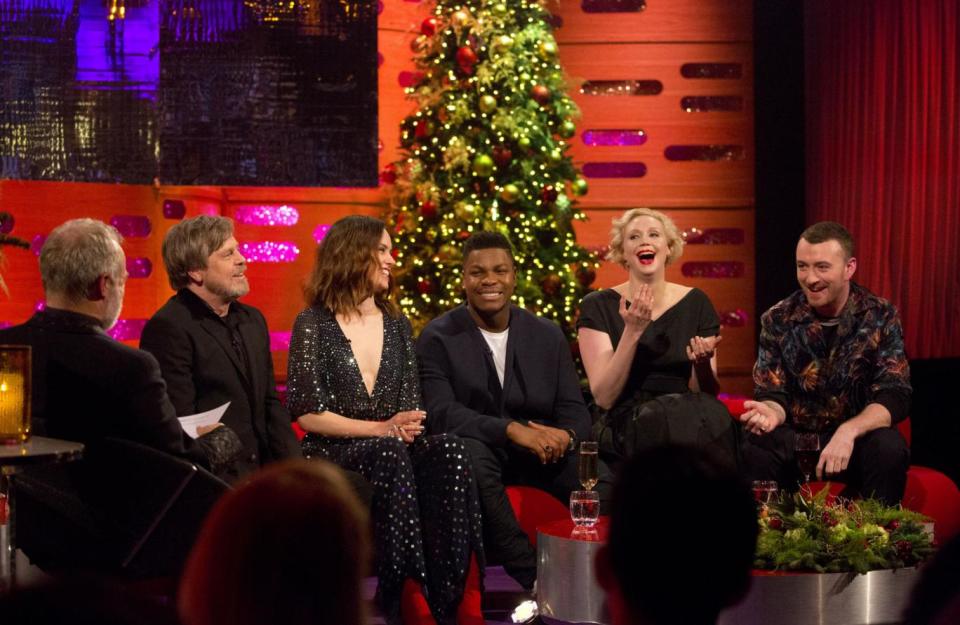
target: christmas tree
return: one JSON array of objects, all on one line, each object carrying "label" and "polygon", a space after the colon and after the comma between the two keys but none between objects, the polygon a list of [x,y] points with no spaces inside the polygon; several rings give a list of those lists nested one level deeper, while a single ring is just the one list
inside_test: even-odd
[{"label": "christmas tree", "polygon": [[535,0],[437,0],[432,16],[423,21],[420,35],[411,43],[420,78],[407,92],[418,106],[401,124],[401,159],[382,171],[383,182],[393,183],[388,222],[393,237],[397,263],[396,277],[401,307],[417,328],[460,302],[460,243],[476,230],[498,230],[514,244],[517,267],[516,304],[557,321],[572,338],[575,310],[595,277],[597,259],[576,243],[572,221],[585,218],[574,206],[573,197],[587,192],[587,185],[566,153],[576,129],[573,119],[579,110],[568,96],[547,11]]}]

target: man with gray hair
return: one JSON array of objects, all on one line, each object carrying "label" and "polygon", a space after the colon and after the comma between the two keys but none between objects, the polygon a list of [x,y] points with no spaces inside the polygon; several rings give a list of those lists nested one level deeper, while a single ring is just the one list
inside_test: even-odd
[{"label": "man with gray hair", "polygon": [[108,336],[105,331],[115,324],[121,311],[127,274],[121,236],[116,229],[99,221],[85,218],[68,221],[51,231],[40,252],[40,270],[45,292],[46,307],[32,316],[26,323],[0,331],[0,343],[29,345],[32,349],[32,399],[33,431],[40,435],[85,442],[111,437],[129,439],[189,460],[209,469],[230,461],[215,451],[230,434],[225,431],[192,439],[183,432],[167,395],[156,359],[147,353],[127,346]]},{"label": "man with gray hair", "polygon": [[147,322],[141,337],[141,348],[150,352],[158,359],[172,402],[180,416],[211,410],[230,401],[222,421],[239,435],[245,449],[237,463],[219,476],[234,483],[268,462],[302,455],[291,425],[289,414],[280,402],[275,388],[274,373],[266,321],[260,311],[237,300],[249,292],[249,284],[245,276],[246,262],[233,235],[233,222],[225,217],[202,215],[182,221],[169,230],[163,242],[162,251],[170,285],[177,293]]}]

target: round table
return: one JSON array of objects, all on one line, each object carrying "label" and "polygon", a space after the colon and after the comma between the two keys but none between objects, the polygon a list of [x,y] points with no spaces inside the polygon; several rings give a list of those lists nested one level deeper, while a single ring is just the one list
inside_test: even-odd
[{"label": "round table", "polygon": [[73,461],[82,457],[84,446],[80,443],[35,436],[22,444],[0,445],[0,522],[0,538],[0,594],[13,589],[16,582],[15,564],[16,560],[16,510],[14,498],[13,480],[17,471],[24,466],[55,464]]},{"label": "round table", "polygon": [[555,521],[537,526],[537,548],[538,554],[537,579],[537,599],[540,617],[546,624],[595,624],[604,625],[610,622],[605,603],[605,593],[596,582],[594,571],[594,562],[597,551],[607,538],[609,523],[607,517],[602,517],[593,529],[576,528],[570,520]]}]

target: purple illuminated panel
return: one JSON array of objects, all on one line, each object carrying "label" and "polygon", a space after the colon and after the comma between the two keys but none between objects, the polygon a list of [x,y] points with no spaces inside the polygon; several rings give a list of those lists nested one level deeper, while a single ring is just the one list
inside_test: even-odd
[{"label": "purple illuminated panel", "polygon": [[644,10],[646,6],[645,0],[581,0],[581,9],[586,13],[619,13],[638,12]]},{"label": "purple illuminated panel", "polygon": [[691,261],[682,263],[682,273],[685,277],[698,278],[741,278],[744,274],[744,263],[737,261]]},{"label": "purple illuminated panel", "polygon": [[12,327],[13,325],[11,322],[7,321],[0,321],[0,329],[4,329]]},{"label": "purple illuminated panel", "polygon": [[581,137],[584,144],[590,146],[638,146],[646,143],[647,137],[644,131],[639,129],[611,129],[609,130],[587,130],[582,133]]},{"label": "purple illuminated panel", "polygon": [[233,218],[238,222],[251,225],[272,226],[293,226],[297,224],[299,219],[299,213],[296,208],[286,205],[244,205],[237,207]]},{"label": "purple illuminated panel", "polygon": [[45,302],[42,300],[37,300],[39,301],[35,302],[34,309],[35,312],[40,312],[44,310],[45,310]]},{"label": "purple illuminated panel", "polygon": [[619,96],[624,95],[647,96],[661,94],[664,85],[658,80],[597,80],[595,81],[585,81],[580,88],[580,94],[592,96]]},{"label": "purple illuminated panel", "polygon": [[300,251],[294,243],[290,242],[262,241],[258,242],[244,243],[240,245],[241,254],[250,262],[279,263],[287,263],[294,262],[299,255]]},{"label": "purple illuminated panel", "polygon": [[126,268],[130,278],[146,278],[150,276],[152,272],[152,263],[150,259],[145,257],[128,257],[126,260]]},{"label": "purple illuminated panel", "polygon": [[554,13],[549,13],[546,18],[546,22],[552,26],[555,30],[563,27],[564,21],[562,16],[558,14]]},{"label": "purple illuminated panel", "polygon": [[682,233],[684,239],[687,244],[726,245],[743,245],[745,238],[744,230],[740,228],[709,228],[702,230],[696,228],[692,228]]},{"label": "purple illuminated panel", "polygon": [[315,241],[319,244],[325,237],[331,228],[331,224],[319,224],[313,232],[313,237]]},{"label": "purple illuminated panel", "polygon": [[45,243],[46,235],[40,235],[38,234],[32,238],[30,245],[30,250],[37,256],[39,256],[41,252],[43,244]]},{"label": "purple illuminated panel", "polygon": [[720,312],[721,324],[726,327],[744,327],[748,320],[748,316],[747,312],[741,309],[737,309],[733,310],[725,311]]},{"label": "purple illuminated panel", "polygon": [[684,78],[695,79],[738,79],[742,78],[742,65],[738,63],[687,63],[681,66],[681,74]]},{"label": "purple illuminated panel", "polygon": [[270,346],[270,351],[280,351],[289,350],[291,337],[291,332],[269,332]]},{"label": "purple illuminated panel", "polygon": [[121,319],[111,328],[106,333],[118,341],[131,340],[139,340],[147,320],[145,319]]},{"label": "purple illuminated panel", "polygon": [[745,152],[743,146],[735,145],[670,145],[664,151],[665,157],[671,161],[727,161],[742,160]]},{"label": "purple illuminated panel", "polygon": [[150,235],[152,227],[149,218],[144,216],[124,215],[114,215],[110,220],[110,224],[114,226],[124,237],[135,238],[144,238]]},{"label": "purple illuminated panel", "polygon": [[680,104],[681,109],[687,112],[737,112],[742,111],[743,105],[743,99],[739,96],[686,96],[681,99]]},{"label": "purple illuminated panel", "polygon": [[590,162],[583,165],[582,170],[583,174],[589,178],[638,178],[642,177],[646,174],[647,168],[645,164],[641,162]]},{"label": "purple illuminated panel", "polygon": [[7,214],[0,222],[0,233],[5,234],[9,234],[12,232],[15,222],[15,217],[11,214]]},{"label": "purple illuminated panel", "polygon": [[170,199],[166,199],[163,203],[163,214],[166,219],[182,219],[186,214],[186,208],[185,204],[182,200]]},{"label": "purple illuminated panel", "polygon": [[424,74],[420,72],[403,71],[398,74],[398,84],[404,88],[412,87],[420,83],[424,79]]}]

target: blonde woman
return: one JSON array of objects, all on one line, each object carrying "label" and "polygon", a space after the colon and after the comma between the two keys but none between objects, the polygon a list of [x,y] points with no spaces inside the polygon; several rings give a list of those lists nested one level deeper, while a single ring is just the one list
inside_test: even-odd
[{"label": "blonde woman", "polygon": [[[578,326],[580,350],[595,403],[604,412],[594,431],[608,457],[630,455],[636,448],[668,442],[696,444],[703,439],[696,423],[688,421],[685,434],[677,425],[674,412],[683,412],[697,416],[704,411],[703,400],[709,404],[708,410],[726,417],[711,429],[725,431],[731,426],[722,405],[713,398],[702,399],[702,392],[714,397],[720,388],[716,374],[716,355],[720,326],[719,318],[707,295],[699,289],[666,281],[666,267],[681,258],[684,242],[674,222],[666,214],[650,209],[635,207],[613,222],[608,259],[627,269],[626,282],[589,294],[582,302]],[[684,397],[693,391],[701,394]],[[647,403],[664,398],[655,404]]]}]

